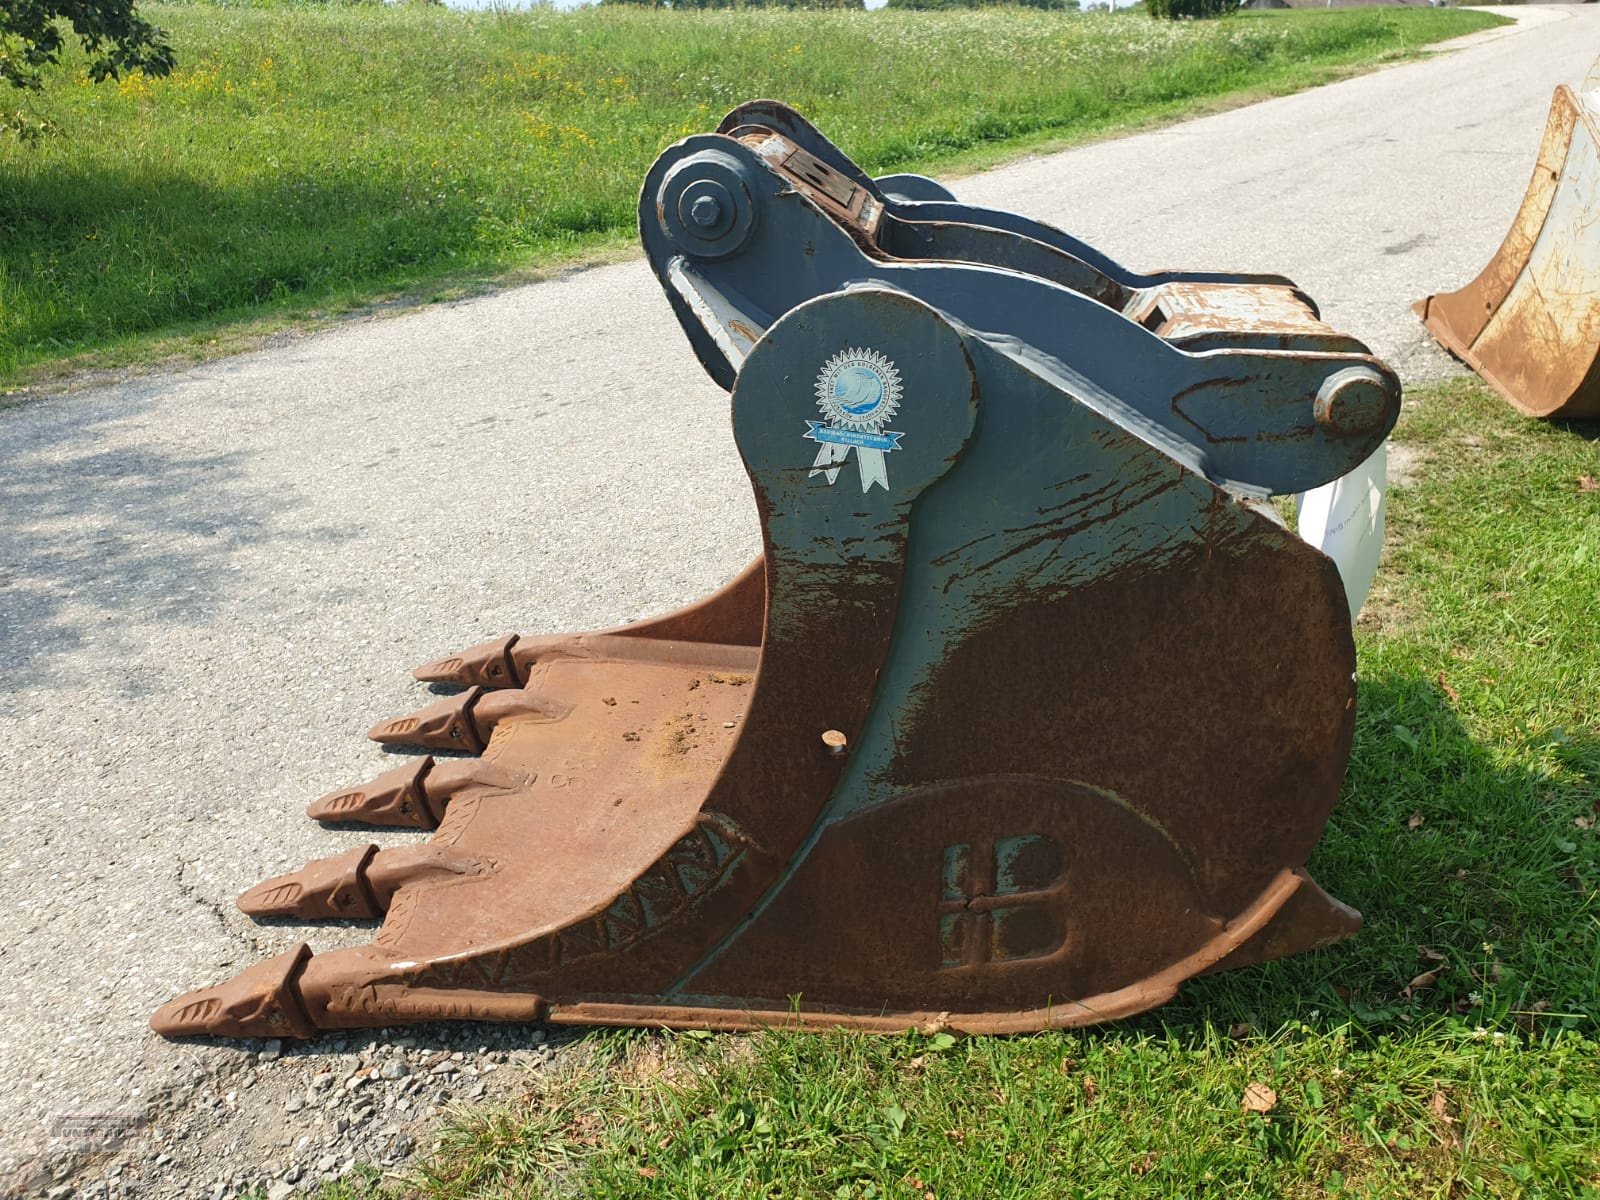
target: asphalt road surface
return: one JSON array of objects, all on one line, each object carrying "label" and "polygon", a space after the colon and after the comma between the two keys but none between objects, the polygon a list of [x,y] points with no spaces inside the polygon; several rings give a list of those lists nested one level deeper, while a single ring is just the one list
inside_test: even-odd
[{"label": "asphalt road surface", "polygon": [[[155,1155],[219,1078],[256,1057],[229,1046],[166,1044],[145,1029],[156,1005],[301,941],[304,927],[251,923],[231,903],[249,884],[365,839],[321,830],[300,814],[311,797],[395,765],[361,731],[432,698],[407,675],[411,665],[489,635],[600,627],[676,606],[724,582],[755,553],[758,528],[719,392],[701,373],[642,259],[414,313],[360,320],[234,358],[29,401],[0,415],[0,914],[0,1189],[39,1186],[38,1166],[112,1157],[80,1129],[95,1114],[136,1114],[143,1126],[121,1153]],[[1413,299],[1467,282],[1499,244],[1531,172],[1553,86],[1581,81],[1600,50],[1600,6],[1509,9],[1520,20],[1432,59],[1141,135],[1020,162],[956,184],[961,198],[1016,209],[1064,226],[1129,265],[1287,273],[1319,301],[1330,325],[1363,338],[1412,380],[1455,371],[1408,310]],[[184,1155],[217,1153],[201,1141],[138,1186],[111,1181],[109,1194],[206,1193]],[[308,931],[318,950],[368,936],[339,927]],[[267,1066],[251,1066],[260,1104],[276,1103]],[[253,1120],[248,1097],[216,1122]]]}]

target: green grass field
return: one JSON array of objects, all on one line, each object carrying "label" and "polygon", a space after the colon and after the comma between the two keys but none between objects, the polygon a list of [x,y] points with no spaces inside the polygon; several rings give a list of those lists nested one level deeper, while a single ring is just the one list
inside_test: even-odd
[{"label": "green grass field", "polygon": [[[346,1181],[325,1194],[444,1197],[879,1198],[966,1200],[1156,1197],[1600,1198],[1600,637],[1600,429],[1525,421],[1474,380],[1413,393],[1396,437],[1410,452],[1412,477],[1389,493],[1390,542],[1375,594],[1358,628],[1360,720],[1343,800],[1310,867],[1322,884],[1366,913],[1366,929],[1338,947],[1189,984],[1174,1004],[1131,1022],[1080,1032],[1001,1038],[596,1033],[564,1051],[551,1071],[530,1073],[522,1104],[455,1113],[427,1167],[406,1181]],[[1242,1103],[1252,1083],[1270,1090],[1256,1107]]]},{"label": "green grass field", "polygon": [[638,183],[658,150],[682,135],[709,130],[732,105],[759,95],[795,103],[871,171],[944,166],[1001,148],[1078,137],[1191,111],[1218,98],[1290,90],[1418,52],[1425,43],[1484,27],[1498,18],[1455,10],[1388,9],[1243,15],[1223,21],[1183,22],[1000,9],[956,13],[724,11],[691,14],[610,9],[473,14],[413,6],[144,4],[140,11],[170,32],[180,65],[172,76],[92,86],[75,59],[51,74],[37,107],[64,132],[36,147],[0,141],[0,387],[55,369],[130,362],[214,336],[225,323],[343,309],[397,291],[419,298],[632,241]]}]

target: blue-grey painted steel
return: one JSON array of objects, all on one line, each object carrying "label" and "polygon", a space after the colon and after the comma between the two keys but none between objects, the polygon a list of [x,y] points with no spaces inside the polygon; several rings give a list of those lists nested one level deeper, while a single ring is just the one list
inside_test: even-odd
[{"label": "blue-grey painted steel", "polygon": [[[1203,576],[1225,593],[1239,559],[1305,551],[1267,507],[1207,480],[1205,453],[1059,365],[1036,361],[1014,341],[1001,342],[900,291],[864,283],[798,305],[768,328],[743,362],[731,405],[735,437],[769,518],[769,550],[805,565],[821,579],[848,562],[867,572],[885,557],[905,564],[893,642],[879,674],[867,722],[856,736],[844,774],[802,847],[750,914],[679,978],[670,991],[685,1004],[704,1000],[697,978],[769,917],[770,906],[809,864],[818,844],[843,822],[894,803],[917,781],[900,732],[950,700],[944,677],[953,648],[971,643],[999,618],[1023,606],[1059,613],[1077,591],[1151,578]],[[842,361],[862,363],[887,386],[866,389],[862,424],[872,424],[872,404],[892,406],[882,425],[897,434],[881,486],[870,486],[855,448],[836,463],[820,461],[806,432],[833,401],[852,402],[861,392],[834,384]],[[1193,823],[1203,821],[1218,841],[1240,848],[1280,832],[1252,805],[1219,807],[1183,794],[1130,797],[1096,784],[1099,799],[1132,815],[1189,858]],[[1188,864],[1206,900],[1225,912],[1248,901],[1277,868],[1270,854],[1232,858],[1193,855]],[[1228,759],[1245,730],[1202,721],[1184,734],[1198,762]],[[1314,806],[1315,782],[1290,775],[1278,779],[1273,791],[1287,813]],[[1119,730],[1131,754],[1170,725],[1169,714],[1150,712]],[[1323,559],[1322,587],[1284,600],[1314,611],[1338,596],[1336,569]],[[1263,711],[1270,711],[1279,680],[1263,677],[1248,683]],[[1002,687],[1022,696],[1048,691],[1048,680],[1004,679]],[[845,597],[820,583],[815,603],[825,610]],[[1344,697],[1316,696],[1303,702],[1338,709]],[[1062,737],[1073,737],[1072,713],[1063,713]],[[1348,640],[1341,610],[1329,625]],[[1038,636],[1053,640],[1060,631],[1044,626]],[[1261,615],[1241,608],[1240,621]]]},{"label": "blue-grey painted steel", "polygon": [[[1190,354],[1080,285],[1031,270],[967,261],[891,257],[874,241],[888,220],[875,193],[856,194],[858,169],[841,180],[812,165],[805,189],[782,164],[795,147],[779,138],[759,147],[726,135],[700,135],[682,141],[663,154],[646,178],[641,201],[641,235],[648,254],[703,364],[719,383],[731,389],[744,356],[783,315],[818,297],[863,288],[901,292],[928,305],[1011,362],[1026,379],[1041,381],[1064,401],[1086,406],[1194,465],[1199,474],[1226,487],[1261,493],[1300,492],[1342,476],[1369,456],[1387,435],[1398,414],[1400,382],[1383,362],[1359,352],[1270,351],[1247,344]],[[1010,235],[979,211],[952,204],[952,215],[972,215],[972,245],[1002,245]],[[1247,299],[1254,280],[1234,277],[1220,285]]]},{"label": "blue-grey painted steel", "polygon": [[886,199],[901,203],[940,201],[955,201],[956,197],[945,187],[929,177],[917,174],[901,173],[877,177],[872,181],[878,193]]}]

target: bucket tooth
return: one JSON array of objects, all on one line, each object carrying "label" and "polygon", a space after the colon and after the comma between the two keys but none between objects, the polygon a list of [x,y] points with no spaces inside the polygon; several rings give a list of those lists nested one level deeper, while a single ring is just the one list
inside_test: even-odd
[{"label": "bucket tooth", "polygon": [[149,1023],[154,1032],[169,1038],[204,1035],[239,1038],[310,1037],[316,1030],[305,1013],[295,980],[311,958],[310,948],[302,943],[298,948],[255,965],[225,983],[188,993],[159,1008]]},{"label": "bucket tooth", "polygon": [[487,691],[479,686],[456,695],[446,697],[410,714],[380,722],[369,730],[367,736],[377,742],[394,745],[417,745],[430,749],[478,754],[484,751],[497,725],[511,719],[551,720],[563,714],[560,708],[524,689]]},{"label": "bucket tooth", "polygon": [[1565,85],[1557,87],[1530,183],[1501,247],[1475,279],[1457,291],[1431,294],[1413,307],[1442,347],[1472,368],[1520,412],[1536,418],[1600,418],[1600,238],[1593,235],[1600,212],[1600,65],[1599,61],[1581,95]]},{"label": "bucket tooth", "polygon": [[496,687],[524,687],[536,665],[558,657],[594,657],[594,642],[612,638],[627,638],[699,646],[760,647],[765,604],[765,563],[759,557],[722,588],[704,599],[664,615],[593,633],[527,636],[512,635],[478,644],[413,670],[418,681]]},{"label": "bucket tooth", "polygon": [[415,745],[433,749],[474,753],[482,753],[487,741],[473,718],[473,707],[485,693],[483,688],[473,687],[461,693],[441,699],[410,714],[378,722],[367,733],[368,738],[379,743],[393,745]]},{"label": "bucket tooth", "polygon": [[270,879],[243,893],[236,902],[243,913],[256,917],[294,917],[306,920],[327,919],[368,919],[384,915],[396,890],[408,883],[481,874],[489,868],[486,860],[431,841],[423,845],[380,850],[375,846],[359,847],[340,855],[313,861],[297,871]]},{"label": "bucket tooth", "polygon": [[607,634],[599,632],[585,635],[549,635],[531,636],[513,635],[467,648],[455,655],[426,664],[413,670],[414,677],[423,682],[473,685],[489,689],[521,688],[526,685],[534,668],[547,659],[566,656],[589,657],[585,644],[586,639]]},{"label": "bucket tooth", "polygon": [[308,806],[307,815],[322,822],[358,822],[382,826],[424,829],[436,829],[450,799],[468,789],[512,790],[525,785],[526,778],[478,759],[435,759],[429,756],[407,765],[384,773],[365,784],[328,793]]},{"label": "bucket tooth", "polygon": [[312,861],[297,871],[271,878],[242,893],[235,902],[241,911],[253,917],[295,917],[303,919],[365,919],[381,915],[381,910],[366,880],[366,869],[379,848],[371,844],[338,855]]},{"label": "bucket tooth", "polygon": [[375,825],[430,829],[437,826],[440,814],[423,782],[437,764],[430,756],[383,773],[363,785],[329,792],[307,806],[307,816],[325,822],[362,822]]},{"label": "bucket tooth", "polygon": [[456,654],[420,666],[413,671],[415,679],[425,682],[482,686],[488,688],[521,687],[526,681],[526,675],[521,672],[511,652],[519,640],[519,635],[511,634],[465,648]]},{"label": "bucket tooth", "polygon": [[1289,280],[1248,275],[1133,273],[1048,225],[959,204],[933,187],[886,193],[791,109],[762,100],[740,108],[724,131],[678,141],[649,170],[638,215],[647,254],[702,365],[729,388],[731,425],[762,530],[762,557],[706,600],[627,626],[563,635],[502,637],[420,671],[469,690],[372,730],[375,738],[478,755],[423,760],[312,804],[311,815],[437,828],[412,847],[358,847],[251,888],[238,903],[255,916],[383,918],[370,943],[308,958],[303,950],[168,1006],[152,1022],[161,1033],[282,1034],[438,1020],[519,1020],[728,1029],[770,1025],[1008,1033],[1113,1020],[1162,1004],[1195,975],[1303,951],[1355,933],[1361,919],[1303,873],[1340,792],[1356,719],[1351,605],[1335,562],[1285,528],[1264,498],[1346,481],[1380,451],[1399,411],[1399,379],[1359,343],[1329,328]]}]

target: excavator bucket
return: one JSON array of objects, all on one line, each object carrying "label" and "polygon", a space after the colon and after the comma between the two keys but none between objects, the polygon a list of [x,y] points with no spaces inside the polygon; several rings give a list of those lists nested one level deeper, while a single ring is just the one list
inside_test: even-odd
[{"label": "excavator bucket", "polygon": [[1524,200],[1500,249],[1478,277],[1459,291],[1428,296],[1414,308],[1444,348],[1468,364],[1520,412],[1539,418],[1600,418],[1600,65],[1598,61],[1579,94],[1564,84],[1556,89],[1538,158]]},{"label": "excavator bucket", "polygon": [[310,1036],[320,1030],[455,1018],[725,1028],[781,1024],[1006,1032],[1103,1022],[1162,1004],[1190,977],[1308,949],[1352,934],[1361,917],[1319,889],[1304,869],[1339,793],[1352,735],[1356,686],[1348,601],[1334,562],[1286,530],[1266,499],[1335,481],[1378,451],[1399,412],[1399,381],[1361,345],[1330,330],[1286,279],[1128,271],[1049,225],[956,203],[928,180],[881,188],[789,108],[760,100],[664,152],[645,179],[639,214],[644,248],[704,366],[730,390],[731,424],[763,525],[763,555],[725,588],[687,609],[617,629],[488,641],[419,669],[420,678],[465,688],[370,733],[435,755],[314,802],[314,818],[433,830],[427,842],[391,850],[362,844],[246,891],[239,906],[255,916],[382,920],[371,944],[314,955],[305,946],[164,1006],[151,1023],[163,1035]]}]

